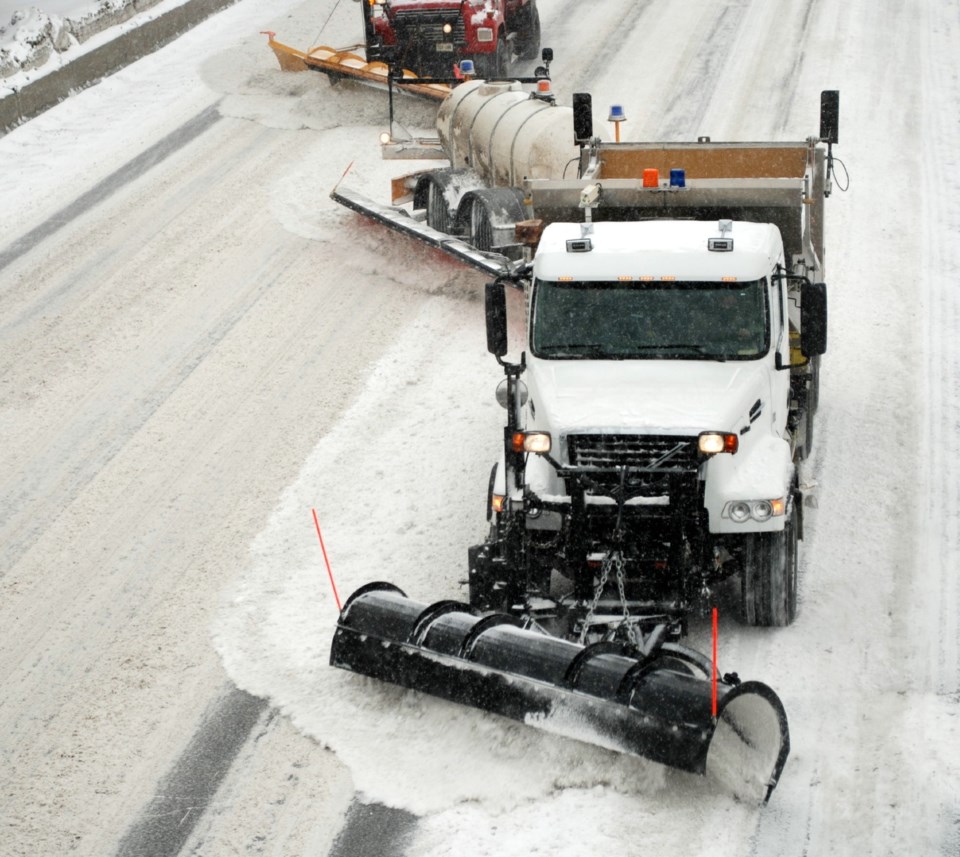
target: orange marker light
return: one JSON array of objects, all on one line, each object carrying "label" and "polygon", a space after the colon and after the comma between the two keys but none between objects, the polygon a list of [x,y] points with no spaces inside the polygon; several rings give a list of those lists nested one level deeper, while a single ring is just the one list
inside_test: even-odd
[{"label": "orange marker light", "polygon": [[646,168],[643,170],[642,185],[645,188],[654,188],[659,187],[659,174],[657,168]]}]

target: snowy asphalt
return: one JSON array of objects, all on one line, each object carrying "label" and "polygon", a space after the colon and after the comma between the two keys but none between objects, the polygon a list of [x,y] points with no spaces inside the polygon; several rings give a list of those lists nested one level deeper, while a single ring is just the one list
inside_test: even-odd
[{"label": "snowy asphalt", "polygon": [[[2,542],[3,793],[12,853],[114,853],[120,840],[177,853],[343,853],[367,835],[341,819],[369,817],[395,831],[412,855],[630,853],[636,846],[693,855],[957,853],[957,409],[956,296],[958,189],[949,124],[960,98],[952,76],[957,24],[932,2],[876,20],[867,3],[643,3],[597,0],[588,27],[576,14],[582,3],[542,1],[562,97],[589,87],[598,107],[622,99],[635,137],[800,138],[814,131],[819,88],[842,89],[841,151],[856,177],[851,193],[832,198],[828,217],[832,325],[817,450],[806,475],[820,508],[810,510],[797,625],[771,634],[725,626],[725,664],[771,681],[788,706],[795,748],[771,807],[760,815],[648,768],[565,748],[475,715],[328,675],[322,663],[334,611],[317,575],[316,547],[305,510],[318,505],[343,590],[387,572],[412,593],[455,597],[491,457],[483,440],[444,461],[423,454],[419,439],[435,437],[437,413],[450,436],[494,439],[501,417],[488,398],[496,380],[483,350],[475,280],[332,207],[325,195],[355,157],[351,181],[378,197],[395,169],[376,163],[383,104],[363,93],[278,74],[256,31],[270,25],[295,45],[318,30],[316,11],[277,3],[273,23],[246,4],[0,140],[5,163],[17,162],[19,181],[3,175],[3,340]],[[890,186],[877,180],[893,162],[908,192],[890,206]],[[354,4],[347,3],[329,38],[345,40],[355,30]],[[165,142],[171,147],[135,177],[124,171]],[[154,814],[183,821],[189,836],[151,826]],[[398,810],[362,810],[355,791]],[[192,122],[210,123],[179,145],[175,135]]]}]

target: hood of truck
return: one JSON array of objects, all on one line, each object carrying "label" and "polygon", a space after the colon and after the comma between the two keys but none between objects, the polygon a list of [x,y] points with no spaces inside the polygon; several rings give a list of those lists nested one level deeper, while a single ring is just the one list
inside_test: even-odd
[{"label": "hood of truck", "polygon": [[763,361],[741,362],[606,360],[565,360],[547,361],[534,359],[528,366],[526,381],[529,387],[534,427],[562,434],[573,432],[643,432],[688,435],[711,430],[739,432],[747,423],[746,416],[757,401],[767,407],[769,398],[768,368]]}]

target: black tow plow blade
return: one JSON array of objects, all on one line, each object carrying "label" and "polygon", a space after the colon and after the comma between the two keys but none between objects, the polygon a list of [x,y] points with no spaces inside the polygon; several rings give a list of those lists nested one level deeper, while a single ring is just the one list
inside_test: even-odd
[{"label": "black tow plow blade", "polygon": [[523,628],[517,618],[504,614],[482,615],[466,604],[446,600],[429,606],[410,600],[399,588],[387,583],[371,583],[357,590],[342,608],[331,650],[331,665],[490,712],[568,737],[701,775],[708,774],[743,798],[766,802],[777,783],[790,749],[786,715],[778,696],[766,684],[727,677],[717,683],[717,718],[712,717],[711,663],[704,656],[685,646],[666,642],[647,655],[624,643],[598,643],[586,646]]}]

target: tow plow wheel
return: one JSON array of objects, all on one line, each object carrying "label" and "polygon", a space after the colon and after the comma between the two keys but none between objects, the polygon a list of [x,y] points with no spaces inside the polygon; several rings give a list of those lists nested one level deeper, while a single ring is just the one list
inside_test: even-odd
[{"label": "tow plow wheel", "polygon": [[458,206],[456,218],[457,232],[466,236],[469,243],[484,252],[499,250],[515,242],[515,224],[528,216],[523,202],[524,193],[521,189],[512,187],[471,190],[464,194]]},{"label": "tow plow wheel", "polygon": [[600,643],[588,647],[520,626],[518,618],[504,614],[481,615],[468,606],[446,601],[430,606],[412,601],[391,584],[375,583],[353,594],[341,613],[331,648],[331,665],[500,715],[556,734],[647,759],[693,773],[710,775],[745,799],[768,800],[790,751],[786,717],[776,693],[759,681],[742,684],[732,675],[717,683],[718,719],[712,717],[712,686],[707,674],[711,665],[705,656],[677,644],[665,643],[647,655],[627,643]]},{"label": "tow plow wheel", "polygon": [[795,620],[797,605],[798,536],[796,517],[796,505],[791,497],[783,531],[748,534],[744,545],[741,594],[742,611],[744,620],[749,626],[789,626]]},{"label": "tow plow wheel", "polygon": [[452,234],[455,226],[456,204],[460,194],[456,188],[471,171],[463,169],[454,170],[436,170],[428,172],[419,177],[414,191],[413,206],[414,210],[425,210],[426,223],[430,227],[446,234]]}]

